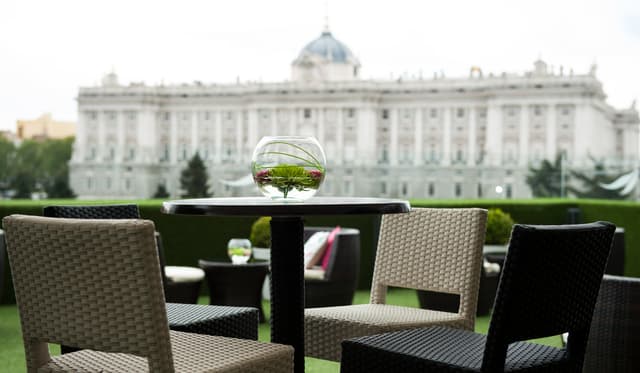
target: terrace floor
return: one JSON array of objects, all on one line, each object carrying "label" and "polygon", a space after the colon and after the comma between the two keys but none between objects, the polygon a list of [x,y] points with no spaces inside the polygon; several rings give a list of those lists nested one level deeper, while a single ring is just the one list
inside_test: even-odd
[{"label": "terrace floor", "polygon": [[[16,305],[1,305],[0,310],[0,360],[1,364],[0,371],[21,373],[26,371],[25,366],[24,353],[21,336],[18,312]],[[415,291],[403,289],[390,289],[387,299],[388,303],[413,307],[418,307],[418,301]],[[306,358],[306,373],[328,373],[339,372],[339,363],[310,358]],[[489,320],[488,316],[477,318],[475,331],[486,334],[488,328]],[[270,341],[269,323],[262,323],[259,328],[259,339],[263,341]],[[369,291],[358,291],[355,296],[354,303],[367,303],[369,299]],[[559,336],[536,340],[536,342],[555,346],[562,345]],[[269,303],[265,301],[263,306],[267,319],[270,313]],[[59,346],[51,346],[51,354],[59,354]],[[200,297],[199,303],[207,304],[209,297]]]}]

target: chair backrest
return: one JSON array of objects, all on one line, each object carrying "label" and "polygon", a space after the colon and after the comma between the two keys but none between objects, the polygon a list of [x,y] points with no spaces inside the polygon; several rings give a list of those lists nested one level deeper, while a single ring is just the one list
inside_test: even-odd
[{"label": "chair backrest", "polygon": [[[340,282],[340,286],[343,286],[356,288],[359,275],[360,253],[360,230],[352,228],[341,228],[336,235],[329,258],[328,265],[326,269],[324,281],[333,281]],[[305,241],[314,233],[322,231],[332,231],[335,227],[305,227],[303,237]]]},{"label": "chair backrest", "polygon": [[[134,204],[118,204],[114,205],[54,205],[43,207],[43,216],[47,217],[60,218],[85,219],[140,219],[141,217],[138,206]],[[156,234],[157,246],[162,276],[163,284],[167,284],[167,279],[164,272],[165,260],[162,240],[158,232]]]},{"label": "chair backrest", "polygon": [[473,208],[447,209],[415,208],[408,213],[384,215],[382,220],[372,283],[371,303],[384,303],[388,286],[434,291],[460,295],[460,313],[466,320],[467,327],[472,328],[474,324],[479,284],[482,251],[485,234],[487,210]]},{"label": "chair backrest", "polygon": [[592,320],[584,362],[583,373],[618,372],[625,373],[640,372],[640,356],[638,352],[640,345],[640,278],[636,278],[605,275],[602,281]]},{"label": "chair backrest", "polygon": [[3,219],[8,251],[22,327],[28,371],[33,372],[50,360],[46,342],[109,352],[129,353],[147,358],[150,371],[173,372],[173,366],[168,324],[155,242],[153,222],[142,220],[83,220],[14,215]]},{"label": "chair backrest", "polygon": [[43,214],[46,217],[85,219],[139,219],[140,217],[138,206],[134,204],[122,204],[118,205],[70,205],[66,206],[58,205],[44,207]]},{"label": "chair backrest", "polygon": [[5,269],[6,265],[5,260],[6,253],[5,244],[5,239],[3,230],[0,229],[0,303],[1,305],[3,300],[5,273]]},{"label": "chair backrest", "polygon": [[483,372],[503,371],[508,345],[514,342],[556,335],[569,331],[568,355],[576,371],[580,371],[592,316],[602,277],[611,246],[615,226],[610,223],[599,222],[590,224],[549,226],[514,225],[507,255],[501,277],[488,333],[483,365]]}]

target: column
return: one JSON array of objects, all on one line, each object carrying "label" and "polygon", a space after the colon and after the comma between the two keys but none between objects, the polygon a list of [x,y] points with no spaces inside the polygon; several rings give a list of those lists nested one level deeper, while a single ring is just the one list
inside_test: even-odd
[{"label": "column", "polygon": [[521,167],[525,167],[528,165],[529,151],[529,133],[530,135],[529,126],[529,117],[530,107],[526,104],[521,106],[520,113],[519,143],[519,148],[518,165]]},{"label": "column", "polygon": [[325,113],[325,108],[321,107],[317,109],[317,138],[320,144],[324,144],[324,131],[325,125],[324,121]]},{"label": "column", "polygon": [[223,114],[221,109],[218,109],[215,113],[214,118],[215,140],[214,138],[215,148],[215,153],[214,158],[216,164],[222,164],[222,132]]},{"label": "column", "polygon": [[177,142],[178,138],[177,121],[177,117],[178,113],[174,111],[170,111],[170,116],[170,164],[176,164],[178,159],[178,144]]},{"label": "column", "polygon": [[[344,125],[345,127],[344,118],[344,108],[340,107],[337,110],[336,127],[337,131],[336,136],[336,154],[332,155],[335,157],[335,165],[343,165],[344,149]],[[356,148],[356,153],[358,153],[360,149]],[[359,120],[359,115],[357,116],[358,120]],[[331,156],[330,154],[326,156]]]},{"label": "column", "polygon": [[556,107],[553,103],[547,106],[546,127],[546,139],[545,143],[546,147],[546,158],[552,161],[555,159],[557,151],[556,130],[557,127],[556,122]]},{"label": "column", "polygon": [[398,163],[398,125],[399,109],[395,108],[389,108],[390,124],[390,134],[389,138],[390,142],[389,147],[389,160],[391,166],[396,166]]},{"label": "column", "polygon": [[417,166],[422,165],[424,160],[423,151],[423,115],[423,108],[417,106],[414,120],[415,129],[414,148],[413,166]]},{"label": "column", "polygon": [[156,163],[159,157],[159,144],[157,136],[157,128],[154,114],[156,113],[149,108],[141,107],[138,113],[138,117],[136,133],[136,144],[138,145],[140,154],[137,157],[139,161],[146,163]]},{"label": "column", "polygon": [[468,139],[467,158],[466,160],[467,166],[474,167],[477,155],[476,146],[476,131],[477,133],[476,107],[471,106],[467,109],[469,114],[469,124]]},{"label": "column", "polygon": [[[104,156],[104,152],[106,148],[106,115],[104,111],[97,111],[97,148],[95,154],[94,162],[102,163]],[[96,185],[93,185],[94,190]]]},{"label": "column", "polygon": [[113,162],[117,164],[122,162],[125,156],[125,124],[124,126],[125,112],[123,111],[116,111],[116,143],[115,156]]},{"label": "column", "polygon": [[190,113],[191,141],[191,152],[193,155],[197,151],[199,152],[201,159],[203,156],[203,149],[198,149],[198,111],[193,109]]},{"label": "column", "polygon": [[270,130],[268,134],[272,136],[277,134],[277,119],[278,121],[277,114],[277,109],[273,106],[270,110],[270,116],[269,114],[270,122]]},{"label": "column", "polygon": [[[259,124],[258,126],[259,119],[258,108],[254,107],[251,107],[247,109],[248,111],[248,133],[247,142],[248,140],[247,149],[254,149],[260,139],[258,137],[258,130]],[[246,155],[249,157],[252,155]]]},{"label": "column", "polygon": [[488,164],[492,166],[500,166],[502,163],[502,146],[503,142],[502,119],[502,108],[500,103],[496,102],[492,102],[488,104],[487,115],[486,147]]},{"label": "column", "polygon": [[243,138],[244,120],[244,113],[240,108],[236,108],[232,117],[234,120],[233,122],[235,126],[236,139],[236,153],[233,155],[231,163],[242,163],[244,154],[243,153],[244,146],[243,142]]},{"label": "column", "polygon": [[441,164],[444,166],[450,165],[451,155],[451,114],[452,108],[446,106],[443,111],[443,139],[442,160]]}]

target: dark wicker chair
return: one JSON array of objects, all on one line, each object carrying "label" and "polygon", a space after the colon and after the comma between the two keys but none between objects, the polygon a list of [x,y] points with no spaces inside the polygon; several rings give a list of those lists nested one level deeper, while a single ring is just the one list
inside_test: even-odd
[{"label": "dark wicker chair", "polygon": [[199,260],[199,266],[204,270],[210,295],[210,305],[243,306],[253,307],[258,309],[261,323],[265,321],[264,312],[262,308],[262,297],[261,291],[266,276],[269,272],[269,264],[264,262],[249,263],[243,264],[234,264],[226,262],[215,262],[203,260]]},{"label": "dark wicker chair", "polygon": [[4,283],[6,262],[5,264],[6,253],[5,242],[4,231],[0,228],[0,304],[2,303],[4,291],[5,284]]},{"label": "dark wicker chair", "polygon": [[602,282],[591,325],[583,369],[584,373],[593,373],[610,372],[625,373],[640,372],[640,278],[621,277],[605,275]]},{"label": "dark wicker chair", "polygon": [[[516,225],[513,229],[508,253],[501,277],[488,335],[483,335],[464,330],[438,327],[409,330],[364,337],[343,341],[341,372],[481,372],[485,373],[510,372],[581,372],[592,316],[615,228],[614,224],[599,222],[590,224],[559,226],[536,226]],[[522,341],[561,334],[566,331],[570,332],[567,348],[557,348]]]},{"label": "dark wicker chair", "polygon": [[[359,230],[351,228],[342,228],[336,236],[330,255],[328,265],[323,279],[305,279],[305,308],[351,305],[357,286],[359,275],[360,253],[360,239]],[[304,227],[304,237],[305,241],[314,233],[321,231],[331,231],[334,227]]]},{"label": "dark wicker chair", "polygon": [[[195,333],[257,340],[258,320],[258,310],[253,308],[225,307],[218,307],[190,304],[167,303],[167,313],[170,329]],[[62,218],[99,219],[140,219],[138,205],[127,204],[129,205],[102,205],[80,206],[48,206],[43,209],[44,216]],[[164,267],[163,252],[159,236],[156,231],[156,238],[162,268]],[[69,352],[76,350],[71,347],[63,346],[63,352]],[[165,281],[165,293],[167,287]]]}]

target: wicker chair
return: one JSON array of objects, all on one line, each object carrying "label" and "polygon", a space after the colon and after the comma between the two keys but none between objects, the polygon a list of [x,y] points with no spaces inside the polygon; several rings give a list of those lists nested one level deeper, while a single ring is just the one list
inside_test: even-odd
[{"label": "wicker chair", "polygon": [[[534,226],[516,225],[512,232],[509,250],[501,278],[488,333],[486,336],[469,331],[438,326],[383,334],[347,340],[342,343],[341,372],[386,372],[392,371],[413,372],[581,372],[591,320],[615,227],[612,223],[600,223],[560,226]],[[531,339],[557,335],[569,330],[568,348],[557,348],[522,341]]]},{"label": "wicker chair", "polygon": [[[168,303],[166,308],[170,330],[186,331],[192,333],[258,340],[258,309],[243,307],[223,307],[188,304]],[[127,205],[102,205],[80,206],[49,206],[44,208],[44,215],[49,217],[66,218],[97,219],[139,219],[140,215],[137,205],[131,204]],[[165,293],[183,293],[175,288],[181,284],[173,284],[164,277],[164,271],[161,271]],[[156,231],[156,241],[161,268],[164,268],[162,242]],[[63,352],[70,352],[76,349],[63,345]],[[188,292],[192,292],[193,288],[189,286]]]},{"label": "wicker chair", "polygon": [[226,262],[216,262],[204,260],[199,260],[199,267],[204,269],[210,296],[210,305],[244,306],[253,307],[259,310],[260,322],[264,322],[265,318],[262,303],[261,291],[265,278],[269,272],[269,264],[264,262],[240,264],[234,264]]},{"label": "wicker chair", "polygon": [[[481,258],[486,222],[486,210],[476,209],[413,209],[409,214],[384,215],[382,220],[369,304],[309,309],[305,310],[305,355],[335,361],[340,361],[340,342],[345,339],[361,336],[434,325],[447,325],[469,330],[474,328]],[[452,313],[384,304],[388,286],[437,291],[459,295],[460,299],[458,313]]]},{"label": "wicker chair", "polygon": [[[93,220],[59,219],[16,215],[2,219],[7,237],[7,245],[21,321],[27,368],[28,373],[39,371],[56,372],[99,371],[120,372],[210,372],[291,372],[293,368],[293,349],[289,346],[239,339],[171,331],[168,326],[153,222],[142,220]],[[77,352],[51,357],[46,343],[57,343],[85,348]],[[96,277],[96,268],[100,268],[100,275]]]},{"label": "wicker chair", "polygon": [[[351,305],[358,284],[360,257],[360,231],[352,228],[342,228],[337,234],[330,253],[328,265],[322,279],[305,278],[305,308],[334,306]],[[305,241],[313,234],[320,231],[331,231],[334,227],[304,227],[304,237]]]},{"label": "wicker chair", "polygon": [[623,373],[640,372],[640,310],[640,278],[634,278],[604,275],[592,320],[583,368],[584,373],[618,372]]},{"label": "wicker chair", "polygon": [[5,243],[4,232],[0,228],[0,304],[2,304],[3,299],[3,295],[5,284],[4,285],[5,273],[5,258],[6,254]]}]

